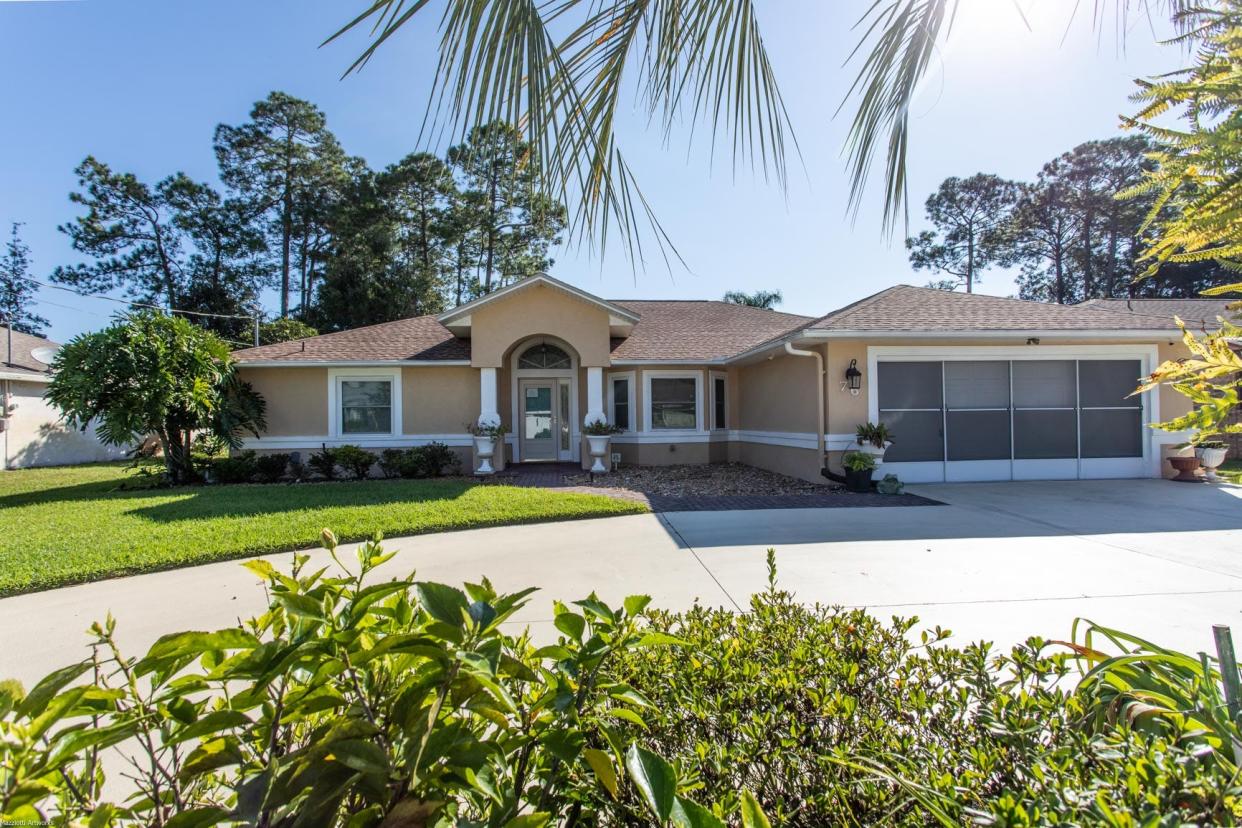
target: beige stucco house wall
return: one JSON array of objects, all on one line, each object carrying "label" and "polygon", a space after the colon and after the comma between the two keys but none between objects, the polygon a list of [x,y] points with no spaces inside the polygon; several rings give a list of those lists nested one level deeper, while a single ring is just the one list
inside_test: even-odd
[{"label": "beige stucco house wall", "polygon": [[[568,418],[558,408],[557,420],[570,436],[570,449],[559,448],[559,459],[590,463],[582,424],[593,416],[613,418],[614,380],[627,379],[630,428],[612,439],[611,450],[625,464],[649,465],[735,461],[819,482],[824,465],[839,470],[841,454],[852,445],[855,427],[874,418],[876,359],[914,349],[958,349],[954,359],[1044,358],[1091,358],[1092,354],[1143,353],[1145,370],[1186,353],[1167,321],[1111,312],[1083,311],[991,298],[951,296],[906,287],[889,290],[819,320],[710,303],[676,302],[677,313],[653,313],[650,300],[637,309],[599,299],[548,277],[536,277],[443,314],[305,340],[298,347],[268,346],[241,352],[243,374],[268,401],[269,432],[250,446],[262,450],[316,449],[320,443],[356,442],[374,450],[435,440],[447,443],[475,465],[467,425],[493,415],[510,429],[500,457],[524,461],[520,381],[546,376],[556,389],[568,383],[572,403]],[[912,336],[897,323],[897,333],[843,335],[830,324],[838,316],[870,303],[869,325],[884,324],[883,302],[894,302],[894,315],[905,320],[929,303],[950,317],[957,304],[965,306],[964,327],[979,319],[979,301],[994,302],[1002,314],[1033,315],[1029,327],[1004,336],[987,330],[945,335],[956,328],[950,318],[935,335]],[[392,434],[355,437],[334,432],[333,400],[340,378],[357,374],[399,383],[399,421]],[[654,429],[647,399],[651,381],[660,376],[694,378],[696,383],[696,427],[677,430]],[[1146,396],[1145,413],[1165,420],[1188,410],[1186,401],[1167,387]],[[526,349],[545,344],[562,351],[569,364],[563,369],[544,371],[518,364]],[[716,428],[714,400],[718,379],[725,385],[725,425]],[[856,394],[844,387],[845,373],[853,360],[864,375]],[[1178,434],[1149,438],[1153,463]],[[1038,323],[1049,318],[1064,329],[1041,332]],[[1073,335],[1078,317],[1090,335]],[[1119,334],[1109,337],[1105,325],[1117,325]],[[819,356],[791,355],[790,348]]]}]

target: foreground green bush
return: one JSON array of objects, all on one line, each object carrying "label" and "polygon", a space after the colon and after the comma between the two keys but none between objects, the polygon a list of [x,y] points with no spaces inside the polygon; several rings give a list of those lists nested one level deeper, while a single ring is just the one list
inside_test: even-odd
[{"label": "foreground green bush", "polygon": [[[413,580],[367,583],[368,572],[390,557],[373,542],[361,548],[355,575],[310,571],[303,555],[288,575],[263,562],[246,564],[264,580],[272,600],[267,613],[235,629],[167,635],[136,661],[116,651],[113,620],[96,626],[93,658],[53,674],[29,691],[0,683],[0,821],[55,819],[58,824],[192,826],[626,826],[1031,825],[1136,825],[1236,824],[1238,771],[1229,744],[1237,727],[1218,715],[1211,665],[1200,671],[1164,653],[1127,654],[1111,659],[1083,644],[1048,656],[1039,640],[996,658],[982,645],[955,649],[935,630],[911,645],[912,620],[884,624],[860,611],[801,606],[773,583],[743,614],[700,608],[679,614],[649,611],[645,595],[611,607],[594,597],[553,608],[559,642],[542,648],[500,629],[524,604],[531,591],[499,596],[487,581],[459,588]],[[105,766],[124,771],[136,793],[125,801],[105,801]],[[1080,691],[1066,685],[1079,661],[1090,669]],[[115,748],[133,758],[133,765],[105,758]]]}]

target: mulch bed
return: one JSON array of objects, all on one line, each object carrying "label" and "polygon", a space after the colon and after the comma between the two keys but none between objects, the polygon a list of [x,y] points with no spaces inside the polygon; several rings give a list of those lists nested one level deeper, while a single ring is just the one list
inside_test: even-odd
[{"label": "mulch bed", "polygon": [[645,503],[655,512],[767,509],[918,506],[941,505],[938,501],[912,494],[888,495],[849,492],[836,482],[813,483],[740,464],[715,464],[653,467],[627,466],[611,474],[593,477],[585,473],[567,473],[562,476],[563,486],[572,491],[602,494]]}]

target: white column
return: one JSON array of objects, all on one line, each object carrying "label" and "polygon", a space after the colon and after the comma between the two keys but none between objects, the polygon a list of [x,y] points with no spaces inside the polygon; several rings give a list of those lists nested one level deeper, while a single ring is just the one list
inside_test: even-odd
[{"label": "white column", "polygon": [[479,425],[497,425],[501,422],[497,401],[498,397],[497,374],[497,369],[492,367],[481,367],[480,372],[480,406]]},{"label": "white column", "polygon": [[587,367],[587,413],[584,419],[584,424],[595,422],[606,422],[607,418],[604,409],[603,378],[603,367]]}]

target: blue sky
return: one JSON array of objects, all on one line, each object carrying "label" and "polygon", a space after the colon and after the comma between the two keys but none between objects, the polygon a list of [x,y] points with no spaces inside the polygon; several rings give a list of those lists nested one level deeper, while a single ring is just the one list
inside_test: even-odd
[{"label": "blue sky", "polygon": [[[320,105],[346,149],[379,168],[415,149],[436,55],[435,12],[391,41],[360,74],[339,78],[364,41],[358,37],[320,49],[318,43],[364,3],[317,0],[0,0],[0,77],[5,78],[0,136],[0,228],[21,220],[38,279],[75,257],[57,226],[72,218],[73,168],[87,153],[151,182],[180,169],[198,179],[215,180],[210,137],[217,122],[243,122],[252,103],[277,88]],[[769,0],[758,5],[763,30],[803,153],[787,191],[711,157],[706,142],[688,143],[689,128],[676,131],[666,145],[636,108],[619,124],[622,144],[652,205],[690,266],[670,273],[658,261],[637,272],[616,247],[601,257],[585,249],[558,249],[552,275],[609,298],[717,298],[724,290],[780,289],[788,311],[819,315],[895,283],[924,283],[930,276],[910,271],[899,235],[889,241],[881,233],[879,187],[872,186],[856,222],[846,212],[848,182],[841,153],[849,115],[832,116],[855,71],[842,65],[855,42],[851,24],[871,0]],[[1133,20],[1124,49],[1118,49],[1111,24],[1099,35],[1081,18],[1065,34],[1076,0],[1018,0],[1027,12],[1028,30],[1009,0],[964,0],[959,19],[914,108],[911,168],[912,231],[921,227],[921,202],[944,177],[986,171],[1013,178],[1032,178],[1043,162],[1083,141],[1117,134],[1118,114],[1128,110],[1134,77],[1175,68],[1182,58],[1175,48],[1157,45],[1146,19]],[[118,305],[44,289],[38,311],[53,322],[49,333],[59,341],[104,325]],[[1009,273],[989,273],[979,289],[1003,296],[1015,292]]]}]

